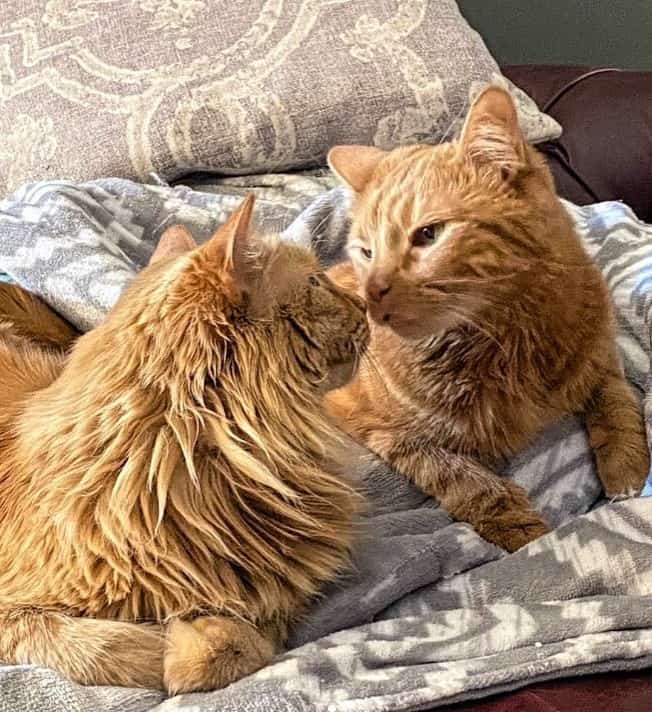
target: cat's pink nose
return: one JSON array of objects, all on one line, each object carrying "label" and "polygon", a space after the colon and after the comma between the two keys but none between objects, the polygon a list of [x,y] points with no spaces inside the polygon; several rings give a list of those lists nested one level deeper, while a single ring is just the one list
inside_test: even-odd
[{"label": "cat's pink nose", "polygon": [[391,284],[388,279],[380,277],[374,277],[368,282],[366,290],[368,299],[375,302],[379,302],[391,291]]}]

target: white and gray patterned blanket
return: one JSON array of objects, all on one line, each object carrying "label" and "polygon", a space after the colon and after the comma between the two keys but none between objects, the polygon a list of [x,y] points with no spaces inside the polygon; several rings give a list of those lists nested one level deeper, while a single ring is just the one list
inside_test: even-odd
[{"label": "white and gray patterned blanket", "polygon": [[[305,621],[293,634],[289,651],[260,672],[221,691],[166,699],[159,691],[79,687],[42,668],[0,666],[0,710],[9,712],[185,710],[196,712],[361,712],[428,709],[560,676],[652,666],[652,500],[643,497],[612,504],[603,501],[582,424],[571,417],[550,430],[507,467],[507,474],[523,485],[557,529],[512,556],[480,539],[468,526],[456,523],[381,463],[362,451],[350,468],[366,479],[373,504],[349,575],[326,590]],[[265,229],[283,229],[287,238],[312,243],[325,261],[336,258],[346,232],[345,197],[326,173],[319,173],[224,179],[200,192],[186,187],[144,186],[121,180],[104,180],[82,185],[54,182],[29,185],[0,204],[0,270],[41,296],[83,330],[99,322],[129,280],[145,264],[165,226],[181,221],[205,238],[248,189],[258,193],[258,224]],[[582,208],[567,205],[590,251],[605,272],[617,306],[620,331],[619,341],[627,373],[645,399],[647,426],[652,427],[650,352],[652,285],[652,227],[641,224],[623,204],[611,203]]]}]

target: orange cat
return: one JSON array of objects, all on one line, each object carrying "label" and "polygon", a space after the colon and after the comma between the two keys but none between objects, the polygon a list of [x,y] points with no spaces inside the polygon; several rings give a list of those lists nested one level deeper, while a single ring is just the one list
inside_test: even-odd
[{"label": "orange cat", "polygon": [[352,224],[348,248],[352,261],[335,267],[329,273],[339,284],[366,296],[372,323],[369,356],[350,385],[328,396],[328,406],[347,431],[440,501],[453,517],[471,524],[484,537],[511,552],[546,531],[544,520],[532,509],[522,488],[495,475],[490,469],[526,446],[540,430],[566,413],[584,413],[600,476],[608,497],[639,492],[650,464],[641,410],[621,371],[615,347],[612,309],[604,279],[583,249],[571,221],[555,193],[553,181],[542,157],[522,139],[511,97],[499,88],[488,88],[473,104],[459,141],[438,146],[410,146],[387,153],[371,147],[337,146],[328,155],[332,168],[353,191]]},{"label": "orange cat", "polygon": [[[336,288],[318,269],[312,256],[298,247],[248,237],[252,200],[248,198],[207,243],[181,255],[195,243],[181,227],[166,235],[152,264],[136,278],[102,325],[78,339],[61,372],[62,352],[39,343],[37,324],[20,327],[22,309],[5,305],[15,315],[0,336],[0,393],[12,392],[0,411],[0,661],[44,664],[82,683],[165,687],[170,693],[221,687],[265,665],[285,637],[287,625],[324,581],[332,579],[345,562],[359,497],[340,475],[341,437],[322,412],[323,389],[347,382],[369,333],[361,300]],[[22,384],[11,364],[17,353],[23,358]],[[73,331],[52,337],[67,342]]]}]

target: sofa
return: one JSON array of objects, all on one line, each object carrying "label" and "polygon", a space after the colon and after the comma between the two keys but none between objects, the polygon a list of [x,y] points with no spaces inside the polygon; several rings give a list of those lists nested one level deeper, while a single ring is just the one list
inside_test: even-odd
[{"label": "sofa", "polygon": [[539,146],[548,157],[560,195],[576,203],[585,204],[608,200],[621,200],[630,205],[642,220],[652,223],[652,72],[634,72],[605,67],[561,66],[529,66],[503,67],[504,73],[531,95],[542,109],[554,117],[563,126],[563,135],[558,141]]}]

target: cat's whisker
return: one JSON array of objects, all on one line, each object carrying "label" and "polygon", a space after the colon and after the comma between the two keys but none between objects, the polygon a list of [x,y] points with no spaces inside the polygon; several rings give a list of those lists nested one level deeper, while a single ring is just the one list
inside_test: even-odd
[{"label": "cat's whisker", "polygon": [[358,344],[354,343],[354,355],[353,372],[355,375],[358,371],[362,360],[362,356],[363,352]]},{"label": "cat's whisker", "polygon": [[498,276],[484,277],[448,278],[428,281],[421,286],[427,289],[438,289],[450,285],[464,285],[475,286],[481,284],[494,284],[507,281],[520,276],[525,272],[533,270],[529,266],[521,270],[503,274]]},{"label": "cat's whisker", "polygon": [[453,307],[449,309],[460,319],[485,336],[496,345],[507,359],[508,355],[503,346],[494,334],[493,334],[486,328],[477,323],[477,321],[467,314]]},{"label": "cat's whisker", "polygon": [[320,242],[327,241],[328,238],[319,235],[320,230],[326,223],[331,216],[327,213],[317,224],[310,229],[310,233],[311,243],[319,244]]},{"label": "cat's whisker", "polygon": [[385,392],[386,396],[390,394],[389,388],[381,366],[379,362],[370,350],[367,350],[362,357],[362,362],[376,377],[376,381]]},{"label": "cat's whisker", "polygon": [[448,141],[450,135],[460,118],[467,112],[468,106],[463,105],[453,118],[445,132],[443,134],[440,143],[444,143]]},{"label": "cat's whisker", "polygon": [[[510,318],[510,323],[515,323],[514,328],[522,328],[518,322],[512,322],[513,310],[512,305],[501,300],[490,294],[485,294],[479,299],[477,294],[462,293],[446,292],[446,296],[453,297],[459,300],[461,306],[465,300],[469,301],[477,308],[479,302],[490,307],[494,317]],[[454,307],[447,305],[446,309],[454,310]]]},{"label": "cat's whisker", "polygon": [[594,263],[589,259],[579,262],[570,262],[550,259],[548,258],[534,258],[531,260],[532,264],[532,269],[539,265],[543,265],[547,268],[560,268],[564,270],[574,269],[591,270],[595,267]]}]

